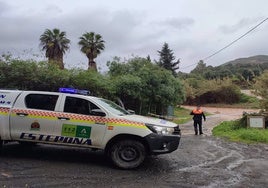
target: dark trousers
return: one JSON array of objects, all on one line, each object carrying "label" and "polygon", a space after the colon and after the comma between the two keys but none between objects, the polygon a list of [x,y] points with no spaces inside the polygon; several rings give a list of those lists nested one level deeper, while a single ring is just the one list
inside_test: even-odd
[{"label": "dark trousers", "polygon": [[[198,133],[198,127],[199,129],[199,134],[203,134],[202,129],[202,120],[200,121],[194,121],[194,129],[196,136]],[[197,127],[197,125],[198,125],[198,126]]]}]

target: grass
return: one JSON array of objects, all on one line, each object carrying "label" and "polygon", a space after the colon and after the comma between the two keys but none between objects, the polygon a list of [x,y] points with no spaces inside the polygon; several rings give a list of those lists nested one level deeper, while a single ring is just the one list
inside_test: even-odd
[{"label": "grass", "polygon": [[264,143],[268,144],[268,129],[245,128],[244,128],[239,125],[240,122],[238,121],[227,121],[229,122],[224,122],[219,125],[212,130],[213,135],[216,136],[226,138],[232,141],[239,142],[248,143],[246,144],[257,143]]},{"label": "grass", "polygon": [[182,124],[187,122],[191,120],[192,118],[192,116],[190,114],[191,110],[186,109],[181,107],[175,107],[174,110],[174,118],[173,122],[177,124]]}]

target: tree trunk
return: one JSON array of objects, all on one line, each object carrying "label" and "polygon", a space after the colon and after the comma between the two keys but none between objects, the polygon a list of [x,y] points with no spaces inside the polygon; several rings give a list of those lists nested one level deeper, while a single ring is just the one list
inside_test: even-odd
[{"label": "tree trunk", "polygon": [[47,61],[50,63],[48,64],[54,64],[58,66],[60,70],[61,69],[64,69],[64,66],[63,61],[58,60],[55,59]]},{"label": "tree trunk", "polygon": [[97,72],[97,69],[96,62],[92,61],[94,60],[89,60],[88,65],[88,70],[93,70]]},{"label": "tree trunk", "polygon": [[62,56],[60,57],[49,58],[48,62],[51,64],[56,64],[60,69],[64,69],[63,58]]}]

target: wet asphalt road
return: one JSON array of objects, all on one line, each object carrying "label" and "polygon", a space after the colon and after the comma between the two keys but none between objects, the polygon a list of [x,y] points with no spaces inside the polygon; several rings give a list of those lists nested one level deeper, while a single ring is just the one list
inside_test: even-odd
[{"label": "wet asphalt road", "polygon": [[23,147],[17,144],[5,146],[0,158],[0,187],[267,187],[268,179],[268,145],[247,145],[228,142],[208,136],[199,136],[189,135],[182,138],[180,149],[170,154],[153,157],[148,158],[144,164],[140,168],[133,170],[120,170],[113,167],[105,158],[101,152],[94,152],[84,149],[80,149],[63,147],[57,148],[53,146],[41,145],[33,147]]},{"label": "wet asphalt road", "polygon": [[[201,136],[196,136],[191,133],[192,128],[190,123],[182,125],[183,132],[187,133],[182,136],[180,148],[173,153],[157,156],[149,157],[142,166],[134,170],[121,170],[113,167],[104,156],[102,152],[94,152],[87,149],[80,148],[60,147],[39,144],[33,147],[28,147],[13,143],[4,146],[0,158],[0,187],[102,187],[206,187],[235,187],[239,188],[250,187],[267,187],[268,183],[268,145],[249,145],[229,142],[221,139],[214,138],[209,134]],[[211,115],[206,123],[212,122],[213,124],[217,122],[217,117]]]}]

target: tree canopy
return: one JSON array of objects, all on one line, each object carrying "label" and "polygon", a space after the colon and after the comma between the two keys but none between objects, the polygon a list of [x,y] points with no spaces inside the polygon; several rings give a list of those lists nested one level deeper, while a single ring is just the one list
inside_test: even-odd
[{"label": "tree canopy", "polygon": [[163,114],[166,109],[168,105],[174,105],[181,104],[185,97],[183,88],[181,83],[179,79],[174,77],[170,72],[152,63],[147,59],[138,57],[129,60],[126,62],[120,62],[120,58],[115,58],[113,61],[108,63],[109,69],[108,73],[111,79],[114,84],[114,91],[117,96],[131,109],[135,110],[137,112],[142,113],[155,112],[153,113]]},{"label": "tree canopy", "polygon": [[176,72],[177,69],[178,71],[179,67],[180,60],[174,61],[177,58],[174,55],[173,51],[170,49],[167,43],[164,43],[163,47],[162,47],[161,51],[158,51],[159,57],[160,55],[159,61],[156,62],[159,66],[173,72],[174,77],[177,73]]},{"label": "tree canopy", "polygon": [[52,63],[54,63],[58,65],[60,69],[64,69],[63,56],[63,55],[69,48],[70,41],[66,36],[66,32],[62,32],[58,29],[56,28],[52,30],[46,29],[45,31],[40,37],[40,45],[43,51],[44,50],[46,53],[46,57],[47,57],[49,62]]}]

